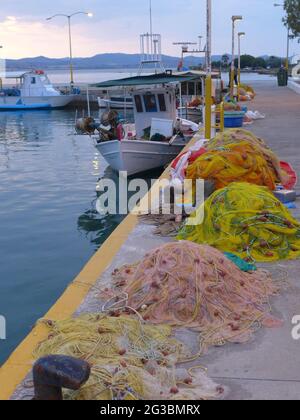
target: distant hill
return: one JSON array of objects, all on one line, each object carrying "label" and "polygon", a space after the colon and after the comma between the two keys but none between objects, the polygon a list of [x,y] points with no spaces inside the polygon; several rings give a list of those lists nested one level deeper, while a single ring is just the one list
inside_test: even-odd
[{"label": "distant hill", "polygon": [[[74,58],[74,67],[77,69],[116,69],[137,68],[140,63],[140,54],[111,53],[99,54],[92,57],[84,58]],[[38,69],[58,69],[67,69],[69,65],[69,58],[64,58],[58,59],[39,56],[39,57],[16,59],[6,59],[7,70],[12,71]],[[163,61],[166,68],[176,68],[181,58],[164,55],[163,57]],[[185,66],[196,66],[204,63],[204,57],[187,56],[185,59]],[[221,59],[221,55],[212,56],[212,61],[217,61]]]}]

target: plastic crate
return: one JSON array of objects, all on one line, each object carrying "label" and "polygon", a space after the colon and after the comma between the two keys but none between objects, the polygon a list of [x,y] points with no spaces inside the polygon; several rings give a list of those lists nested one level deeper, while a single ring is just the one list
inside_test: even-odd
[{"label": "plastic crate", "polygon": [[244,112],[225,112],[225,116],[224,114],[225,120],[225,127],[228,128],[238,128],[243,127],[243,123],[245,114]]}]

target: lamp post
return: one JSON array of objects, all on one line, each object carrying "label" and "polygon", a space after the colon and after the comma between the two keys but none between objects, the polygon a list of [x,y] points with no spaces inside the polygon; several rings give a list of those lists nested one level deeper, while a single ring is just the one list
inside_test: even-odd
[{"label": "lamp post", "polygon": [[238,84],[239,88],[241,84],[241,37],[245,36],[247,34],[244,32],[239,32],[238,35]]},{"label": "lamp post", "polygon": [[[287,72],[289,69],[289,57],[290,41],[290,28],[288,24],[287,26],[287,51],[286,62],[286,66]],[[284,4],[275,3],[274,6],[275,7],[283,7],[284,9]]]},{"label": "lamp post", "polygon": [[232,17],[232,54],[231,71],[231,75],[230,79],[231,83],[230,84],[231,97],[233,100],[234,96],[234,83],[235,63],[235,22],[243,19],[243,17],[239,15],[235,15],[233,16]]},{"label": "lamp post", "polygon": [[69,36],[69,44],[70,64],[70,84],[72,88],[74,85],[74,79],[73,60],[72,37],[71,24],[71,20],[74,16],[83,14],[89,17],[93,17],[93,14],[89,12],[76,12],[70,15],[64,14],[57,14],[46,19],[48,21],[49,21],[57,17],[63,17],[67,18],[68,22]]},{"label": "lamp post", "polygon": [[212,44],[212,2],[211,0],[207,0],[207,44],[206,48],[207,62],[207,74],[211,75],[212,69],[211,64]]},{"label": "lamp post", "polygon": [[212,36],[212,0],[207,0],[207,32],[206,55],[206,72],[205,95],[205,138],[209,140],[211,139],[212,117],[212,68],[211,64]]}]

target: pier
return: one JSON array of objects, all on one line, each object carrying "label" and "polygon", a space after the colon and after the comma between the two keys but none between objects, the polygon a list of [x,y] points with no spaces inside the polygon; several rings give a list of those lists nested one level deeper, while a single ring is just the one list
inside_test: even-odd
[{"label": "pier", "polygon": [[[241,345],[228,344],[220,348],[213,348],[197,362],[208,369],[208,376],[226,387],[225,398],[233,400],[253,400],[257,399],[276,400],[300,399],[300,376],[298,367],[300,363],[300,342],[293,338],[292,333],[294,326],[292,322],[295,315],[300,315],[300,306],[299,264],[298,260],[259,265],[275,274],[279,272],[287,276],[289,284],[272,302],[275,314],[284,320],[283,328],[259,330],[253,342]],[[144,224],[135,215],[129,215],[118,227],[69,286],[63,295],[45,316],[46,319],[61,320],[82,313],[96,312],[100,310],[99,300],[96,296],[99,286],[109,285],[112,271],[124,264],[136,262],[150,250],[172,240],[154,235],[153,226]],[[257,110],[266,115],[265,119],[254,122],[250,129],[257,135],[265,139],[267,143],[282,159],[290,162],[298,174],[300,170],[299,144],[300,119],[299,115],[300,95],[287,88],[279,88],[274,81],[253,83],[257,95],[256,99],[248,105],[250,109]],[[29,378],[33,360],[32,353],[37,344],[47,337],[47,329],[41,325],[37,325],[0,369],[0,400],[28,398],[31,390],[24,386],[24,380]],[[195,336],[189,331],[181,331],[184,342],[197,346]],[[296,219],[300,218],[300,203],[298,199],[297,209],[292,211]],[[161,176],[167,178],[169,168]],[[300,194],[299,185],[296,193]]]}]

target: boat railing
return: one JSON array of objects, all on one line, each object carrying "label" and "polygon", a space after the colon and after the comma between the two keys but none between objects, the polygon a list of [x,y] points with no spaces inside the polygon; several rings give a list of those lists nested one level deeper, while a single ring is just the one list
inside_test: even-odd
[{"label": "boat railing", "polygon": [[78,87],[62,86],[56,87],[56,89],[63,95],[79,95],[81,93],[81,89]]},{"label": "boat railing", "polygon": [[3,97],[17,97],[21,96],[21,93],[19,89],[13,88],[3,88],[5,89],[0,89],[0,96]]}]

